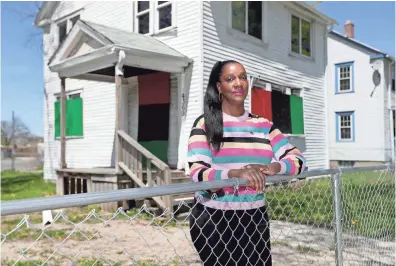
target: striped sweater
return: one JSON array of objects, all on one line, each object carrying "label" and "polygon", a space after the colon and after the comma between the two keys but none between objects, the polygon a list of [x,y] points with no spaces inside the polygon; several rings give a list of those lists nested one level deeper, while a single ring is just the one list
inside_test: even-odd
[{"label": "striped sweater", "polygon": [[[295,175],[302,173],[305,167],[305,159],[301,152],[295,147],[290,144],[287,139],[275,125],[267,119],[246,112],[240,117],[234,117],[223,113],[223,143],[219,152],[215,152],[212,148],[208,146],[205,130],[204,116],[202,115],[196,119],[193,125],[189,139],[188,148],[188,161],[190,169],[190,176],[194,182],[210,181],[227,179],[229,170],[234,169],[239,169],[248,164],[261,164],[265,165],[275,161],[279,162],[281,166],[281,170],[278,174]],[[198,191],[195,197],[199,197],[201,203],[211,208],[227,210],[244,209],[251,209],[260,207],[265,205],[264,193],[257,193],[254,188],[248,187],[239,187],[237,191],[233,188],[226,188],[216,191],[214,198],[211,191]]]}]

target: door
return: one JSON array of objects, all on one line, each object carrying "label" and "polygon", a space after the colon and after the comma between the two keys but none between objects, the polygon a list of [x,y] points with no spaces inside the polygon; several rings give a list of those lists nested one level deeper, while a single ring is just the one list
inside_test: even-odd
[{"label": "door", "polygon": [[170,74],[168,73],[160,72],[151,74],[143,75],[138,77],[139,103],[138,134],[137,141],[144,147],[164,162],[168,164],[168,150],[170,111]]}]

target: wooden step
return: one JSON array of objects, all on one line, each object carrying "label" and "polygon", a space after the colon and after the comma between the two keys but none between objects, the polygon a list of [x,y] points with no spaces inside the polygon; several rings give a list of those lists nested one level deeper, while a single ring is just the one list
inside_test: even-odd
[{"label": "wooden step", "polygon": [[184,170],[171,170],[171,176],[174,177],[187,177]]},{"label": "wooden step", "polygon": [[172,184],[180,184],[191,183],[191,178],[189,177],[173,177],[172,175]]}]

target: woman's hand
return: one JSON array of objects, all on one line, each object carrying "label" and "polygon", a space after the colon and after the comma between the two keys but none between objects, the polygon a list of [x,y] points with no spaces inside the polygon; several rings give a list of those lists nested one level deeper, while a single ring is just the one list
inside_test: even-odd
[{"label": "woman's hand", "polygon": [[231,177],[235,177],[244,178],[248,180],[251,186],[256,188],[256,191],[260,192],[264,191],[265,185],[265,176],[259,169],[252,167],[251,168],[230,170],[228,176]]},{"label": "woman's hand", "polygon": [[260,170],[264,175],[269,175],[267,176],[275,175],[280,172],[281,168],[280,164],[276,162],[266,165],[256,164],[250,164],[243,167],[241,168],[244,169],[250,169],[252,168]]}]

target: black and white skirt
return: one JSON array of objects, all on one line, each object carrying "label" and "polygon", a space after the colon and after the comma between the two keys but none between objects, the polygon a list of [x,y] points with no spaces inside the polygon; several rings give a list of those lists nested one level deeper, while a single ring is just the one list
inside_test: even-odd
[{"label": "black and white skirt", "polygon": [[199,203],[195,202],[190,217],[190,232],[194,246],[198,253],[201,260],[205,266],[246,266],[250,265],[263,266],[268,266],[272,265],[269,221],[266,206],[248,210],[219,210],[207,207]]}]

